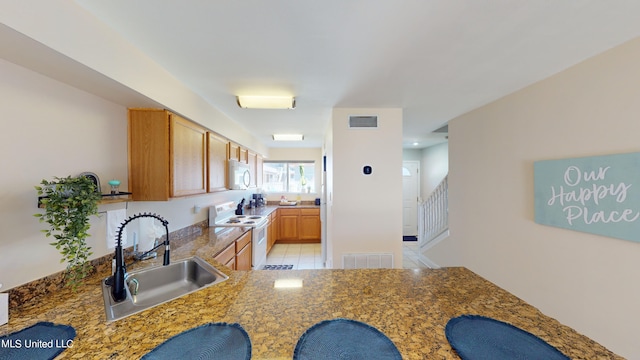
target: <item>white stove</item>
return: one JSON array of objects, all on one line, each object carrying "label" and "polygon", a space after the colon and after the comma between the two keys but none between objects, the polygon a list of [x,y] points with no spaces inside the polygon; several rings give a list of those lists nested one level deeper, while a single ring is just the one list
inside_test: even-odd
[{"label": "white stove", "polygon": [[210,207],[209,212],[209,222],[210,226],[225,227],[233,226],[254,227],[260,227],[265,225],[268,223],[268,219],[264,216],[250,214],[246,215],[236,215],[235,212],[238,206],[233,202],[228,202]]},{"label": "white stove", "polygon": [[252,232],[252,269],[259,271],[266,261],[267,245],[267,226],[269,222],[268,218],[264,216],[249,214],[236,215],[236,210],[238,207],[233,201],[220,204],[209,207],[209,227],[250,227]]}]

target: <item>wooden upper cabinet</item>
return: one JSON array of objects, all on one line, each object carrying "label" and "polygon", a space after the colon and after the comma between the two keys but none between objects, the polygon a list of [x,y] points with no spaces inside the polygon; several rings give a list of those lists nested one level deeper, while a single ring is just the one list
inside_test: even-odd
[{"label": "wooden upper cabinet", "polygon": [[165,110],[129,109],[128,134],[128,158],[129,185],[133,200],[168,200],[170,193],[170,146],[169,115]]},{"label": "wooden upper cabinet", "polygon": [[251,181],[250,182],[250,186],[248,187],[256,187],[257,185],[257,179],[258,175],[257,170],[257,154],[251,151],[247,151],[247,156]]},{"label": "wooden upper cabinet", "polygon": [[198,125],[168,111],[156,109],[129,109],[129,184],[133,200],[153,201],[154,200],[165,201],[169,198],[202,193],[206,192],[205,181],[206,171],[205,154],[206,146],[206,130]]},{"label": "wooden upper cabinet", "polygon": [[206,137],[207,131],[202,127],[175,114],[170,114],[171,122],[171,134],[172,164],[171,168],[172,180],[172,191],[171,196],[175,197],[205,193],[207,191],[206,182]]},{"label": "wooden upper cabinet", "polygon": [[228,186],[228,169],[227,165],[228,153],[228,140],[214,133],[210,132],[209,131],[207,140],[208,164],[207,174],[208,192],[215,192],[227,190]]},{"label": "wooden upper cabinet", "polygon": [[233,160],[240,161],[240,157],[241,149],[240,145],[237,144],[233,142],[229,142],[228,145],[228,158],[229,160]]},{"label": "wooden upper cabinet", "polygon": [[256,185],[258,188],[262,187],[263,183],[263,175],[264,161],[262,156],[258,155],[257,154],[256,165]]},{"label": "wooden upper cabinet", "polygon": [[[128,144],[129,188],[132,193],[132,199],[138,201],[165,201],[171,198],[222,191],[228,189],[228,160],[231,159],[252,164],[252,188],[262,183],[262,159],[257,153],[251,153],[237,144],[187,119],[163,109],[129,109],[128,134]],[[252,160],[248,161],[249,156]]]},{"label": "wooden upper cabinet", "polygon": [[249,151],[248,150],[241,147],[240,146],[239,153],[239,161],[243,163],[249,163],[248,158]]}]

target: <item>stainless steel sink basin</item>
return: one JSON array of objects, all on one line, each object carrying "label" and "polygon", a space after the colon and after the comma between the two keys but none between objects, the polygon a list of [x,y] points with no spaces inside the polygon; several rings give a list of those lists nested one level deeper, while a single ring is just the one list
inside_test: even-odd
[{"label": "stainless steel sink basin", "polygon": [[114,302],[111,293],[111,287],[102,280],[102,287],[106,316],[108,321],[117,320],[191,293],[227,280],[227,276],[197,256],[175,262],[167,266],[155,266],[128,273],[126,281],[127,285],[126,290],[127,295],[126,299],[120,302]]}]

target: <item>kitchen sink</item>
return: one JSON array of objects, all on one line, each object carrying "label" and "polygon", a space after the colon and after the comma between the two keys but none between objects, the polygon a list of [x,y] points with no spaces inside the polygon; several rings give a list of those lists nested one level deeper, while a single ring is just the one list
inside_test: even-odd
[{"label": "kitchen sink", "polygon": [[228,276],[218,270],[200,258],[196,256],[172,263],[167,266],[156,266],[135,271],[129,272],[126,278],[126,299],[120,302],[114,302],[111,293],[111,286],[106,284],[106,278],[102,283],[102,288],[107,321],[114,321],[145,310],[180,297],[228,280]]}]

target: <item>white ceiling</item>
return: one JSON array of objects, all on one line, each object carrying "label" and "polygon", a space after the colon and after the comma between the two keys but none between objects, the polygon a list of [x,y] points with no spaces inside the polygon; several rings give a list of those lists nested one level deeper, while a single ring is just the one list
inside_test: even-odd
[{"label": "white ceiling", "polygon": [[[75,0],[82,6],[123,36],[222,112],[243,125],[268,147],[281,147],[269,139],[272,133],[304,133],[306,141],[300,147],[320,147],[333,107],[366,108],[403,107],[405,148],[418,141],[421,147],[444,141],[444,135],[430,133],[455,117],[565,69],[585,59],[640,35],[640,1],[564,0],[331,0],[316,1],[290,0],[211,0]],[[298,104],[295,110],[260,110],[240,109],[235,102],[236,94],[282,94],[295,95]]]}]

